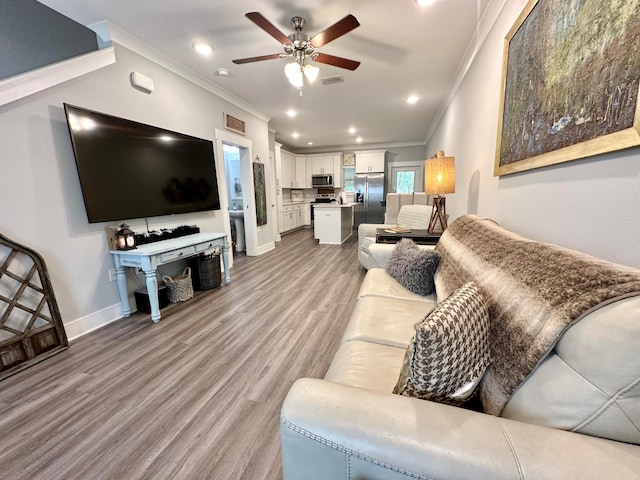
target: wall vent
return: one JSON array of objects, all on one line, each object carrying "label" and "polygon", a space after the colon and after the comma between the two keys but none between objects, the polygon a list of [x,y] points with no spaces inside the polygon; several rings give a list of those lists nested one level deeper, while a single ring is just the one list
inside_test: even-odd
[{"label": "wall vent", "polygon": [[320,79],[323,85],[327,85],[344,82],[344,78],[340,75],[335,75],[337,76],[325,77]]}]

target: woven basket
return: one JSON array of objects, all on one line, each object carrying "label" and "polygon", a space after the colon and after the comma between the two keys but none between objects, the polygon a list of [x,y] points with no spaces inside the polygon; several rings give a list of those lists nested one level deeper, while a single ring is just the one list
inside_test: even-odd
[{"label": "woven basket", "polygon": [[199,256],[190,258],[188,264],[192,270],[193,289],[199,291],[208,290],[219,287],[221,283],[220,254],[216,253],[208,254],[201,253]]},{"label": "woven basket", "polygon": [[169,301],[172,303],[176,303],[188,300],[194,296],[194,292],[191,277],[191,267],[184,268],[183,274],[172,277],[166,275],[162,277],[167,288]]}]

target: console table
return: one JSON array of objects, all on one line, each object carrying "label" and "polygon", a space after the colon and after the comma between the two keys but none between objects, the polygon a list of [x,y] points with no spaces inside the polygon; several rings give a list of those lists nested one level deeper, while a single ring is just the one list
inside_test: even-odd
[{"label": "console table", "polygon": [[125,318],[131,315],[125,269],[127,267],[134,267],[144,270],[151,309],[151,319],[157,323],[161,317],[159,308],[156,271],[158,266],[195,255],[220,246],[224,270],[225,283],[230,284],[227,237],[225,233],[198,233],[139,246],[135,249],[125,251],[111,250],[115,264],[117,285],[121,302],[122,314]]}]

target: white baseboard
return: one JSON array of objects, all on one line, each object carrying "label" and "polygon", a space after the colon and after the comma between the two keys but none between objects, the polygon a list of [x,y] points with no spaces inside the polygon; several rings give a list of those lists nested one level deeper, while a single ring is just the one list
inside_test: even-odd
[{"label": "white baseboard", "polygon": [[76,339],[88,333],[96,330],[104,326],[122,318],[121,304],[118,301],[118,303],[86,316],[64,323],[64,327],[68,338],[71,341]]},{"label": "white baseboard", "polygon": [[261,255],[265,253],[274,249],[275,249],[275,242],[270,242],[270,243],[260,246],[257,250],[257,256]]}]

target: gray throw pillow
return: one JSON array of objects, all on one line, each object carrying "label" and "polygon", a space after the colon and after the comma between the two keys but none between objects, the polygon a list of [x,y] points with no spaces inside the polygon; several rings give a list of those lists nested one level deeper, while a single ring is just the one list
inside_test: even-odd
[{"label": "gray throw pillow", "polygon": [[386,272],[404,287],[412,292],[422,295],[428,295],[435,292],[434,276],[440,260],[440,256],[436,251],[432,250],[422,249],[410,239],[402,239],[398,243],[389,257],[385,266]]}]

